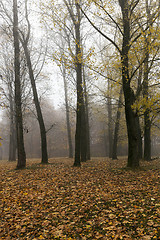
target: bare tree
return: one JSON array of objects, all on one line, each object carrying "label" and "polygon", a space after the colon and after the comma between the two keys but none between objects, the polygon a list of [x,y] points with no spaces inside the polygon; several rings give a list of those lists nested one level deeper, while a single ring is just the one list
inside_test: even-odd
[{"label": "bare tree", "polygon": [[18,22],[18,15],[17,0],[13,0],[13,27],[14,47],[14,60],[15,80],[15,98],[16,118],[16,124],[17,144],[17,151],[18,157],[17,168],[20,169],[25,167],[26,165],[26,157],[24,145],[23,128],[22,108],[21,91],[20,69],[20,52],[19,41]]},{"label": "bare tree", "polygon": [[27,23],[28,28],[28,32],[26,33],[24,33],[21,29],[20,32],[19,38],[24,50],[24,53],[26,58],[27,66],[29,71],[29,75],[31,83],[33,93],[34,101],[37,113],[37,116],[39,124],[41,137],[41,154],[42,160],[41,158],[41,163],[48,163],[47,143],[46,135],[46,131],[42,113],[38,97],[38,95],[35,80],[35,78],[32,65],[29,48],[28,46],[30,37],[30,28],[31,28],[28,16],[27,1],[28,0],[25,0],[25,16]]}]

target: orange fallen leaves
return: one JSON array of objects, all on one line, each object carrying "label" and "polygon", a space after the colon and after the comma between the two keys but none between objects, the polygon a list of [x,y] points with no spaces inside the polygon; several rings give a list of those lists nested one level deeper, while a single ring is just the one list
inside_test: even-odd
[{"label": "orange fallen leaves", "polygon": [[27,169],[21,170],[14,170],[16,164],[0,162],[0,184],[0,218],[1,222],[0,227],[0,239],[66,239],[70,240],[107,239],[107,240],[114,239],[147,239],[160,239],[160,188],[159,179],[160,161],[156,160],[151,163],[143,163],[144,167],[143,169],[135,171],[128,170],[120,167],[125,166],[125,160],[110,162],[106,159],[95,159],[82,164],[82,168],[72,168],[73,160],[65,159],[53,159],[49,165],[41,165],[33,161],[29,161]]}]

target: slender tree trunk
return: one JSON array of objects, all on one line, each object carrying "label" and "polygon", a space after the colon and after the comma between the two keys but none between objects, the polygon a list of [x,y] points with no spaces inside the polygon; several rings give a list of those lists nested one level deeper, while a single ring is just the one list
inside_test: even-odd
[{"label": "slender tree trunk", "polygon": [[90,131],[89,120],[89,116],[88,101],[88,97],[86,84],[85,73],[84,66],[83,69],[83,75],[84,91],[85,106],[85,110],[86,124],[86,145],[87,149],[86,152],[87,150],[86,156],[87,160],[90,160],[91,159],[90,148]]},{"label": "slender tree trunk", "polygon": [[70,119],[69,112],[68,97],[67,84],[65,76],[65,72],[63,72],[64,88],[65,95],[65,99],[66,115],[67,131],[68,138],[69,152],[69,158],[73,158],[73,152],[72,139],[71,134]]},{"label": "slender tree trunk", "polygon": [[138,133],[138,155],[139,159],[142,159],[143,157],[143,148],[142,139],[141,128],[139,119],[139,115],[137,118]]},{"label": "slender tree trunk", "polygon": [[26,157],[24,145],[23,126],[22,110],[21,95],[21,91],[20,72],[20,49],[19,47],[18,20],[17,0],[13,0],[13,27],[14,47],[14,60],[15,80],[15,97],[16,123],[17,143],[17,154],[18,156],[17,169],[21,169],[25,167],[26,165]]},{"label": "slender tree trunk", "polygon": [[84,94],[82,93],[83,94],[82,105],[82,112],[81,116],[82,114],[81,118],[82,116],[81,121],[82,121],[81,126],[81,161],[83,162],[87,161],[87,138],[86,123],[86,113],[84,99]]},{"label": "slender tree trunk", "polygon": [[[143,147],[142,138],[142,134],[140,122],[140,117],[139,115],[137,119],[138,129],[138,149],[139,149],[138,151],[139,159],[142,159],[143,157]],[[142,65],[139,70],[138,82],[137,91],[136,95],[139,96],[140,92],[141,94],[142,86]]]},{"label": "slender tree trunk", "polygon": [[[148,161],[152,160],[151,159],[151,129],[150,112],[149,110],[146,106],[146,109],[144,113],[144,159]],[[144,73],[143,90],[143,96],[145,99],[147,103],[148,101],[149,94],[148,89],[148,70],[149,72],[148,65],[149,57],[148,48],[148,44],[145,45],[147,45],[145,50],[146,54],[145,55],[144,69]]]},{"label": "slender tree trunk", "polygon": [[89,117],[88,102],[87,92],[85,92],[85,103],[86,117],[86,136],[87,140],[86,138],[87,146],[87,160],[90,160],[91,159],[90,144],[90,132]]},{"label": "slender tree trunk", "polygon": [[[76,119],[76,125],[75,142],[75,155],[74,166],[80,166],[81,164],[81,133],[82,115],[82,106],[83,100],[82,102],[83,95],[82,82],[81,67],[81,63],[78,62],[77,65],[76,69],[77,81],[77,102]],[[77,45],[76,44],[76,49],[78,55],[79,50]]]},{"label": "slender tree trunk", "polygon": [[33,133],[31,130],[30,137],[29,147],[30,151],[30,158],[33,158],[34,157],[33,144]]},{"label": "slender tree trunk", "polygon": [[129,70],[129,58],[128,60],[130,41],[130,30],[129,11],[128,0],[119,0],[119,3],[121,7],[123,19],[123,38],[121,55],[122,73],[122,78],[123,88],[125,103],[125,113],[127,126],[128,142],[128,162],[127,166],[133,168],[139,167],[138,145],[138,136],[137,115],[132,108],[133,103],[135,102],[135,98],[134,93],[130,85]]},{"label": "slender tree trunk", "polygon": [[109,151],[109,158],[112,158],[113,140],[113,136],[112,121],[112,102],[110,97],[110,93],[111,89],[109,81],[108,82],[108,92],[109,96],[107,100],[108,117],[108,135]]},{"label": "slender tree trunk", "polygon": [[10,129],[10,133],[9,146],[9,159],[7,160],[12,161],[16,161],[16,133],[15,126],[12,125]]},{"label": "slender tree trunk", "polygon": [[109,98],[108,100],[108,104],[107,102],[108,108],[108,139],[109,147],[108,145],[109,149],[109,158],[112,158],[113,141],[113,137],[112,124],[112,117],[111,102]]},{"label": "slender tree trunk", "polygon": [[[152,160],[151,159],[151,125],[150,116],[150,112],[147,106],[146,109],[144,113],[144,159],[148,161]],[[148,87],[149,81],[148,77],[149,71],[149,65],[148,67],[149,59],[149,41],[148,37],[150,36],[146,36],[145,53],[144,70],[144,74],[143,91],[143,97],[145,98],[146,102],[148,102],[149,92],[149,85]],[[148,4],[148,0],[146,0],[146,5],[147,21],[147,25],[149,25],[150,19],[150,12]]]},{"label": "slender tree trunk", "polygon": [[81,164],[81,160],[84,161],[86,161],[86,148],[85,148],[83,140],[85,141],[85,139],[82,139],[84,128],[86,126],[82,126],[82,123],[86,124],[84,118],[82,118],[82,114],[84,113],[84,108],[83,90],[82,83],[83,85],[82,76],[82,53],[80,43],[80,21],[81,19],[80,14],[80,10],[77,2],[76,4],[77,14],[77,18],[78,20],[76,22],[74,16],[70,16],[72,17],[75,28],[76,38],[76,70],[77,90],[77,101],[76,120],[76,124],[75,143],[75,157],[74,166],[80,166]]},{"label": "slender tree trunk", "polygon": [[10,130],[9,145],[9,161],[16,161],[16,144],[17,146],[16,142],[17,144],[16,133],[16,129],[15,118],[13,109],[11,105],[14,104],[10,102]]},{"label": "slender tree trunk", "polygon": [[7,160],[12,161],[16,161],[16,147],[17,143],[16,134],[16,129],[15,112],[15,102],[13,98],[13,95],[11,86],[9,84],[9,97],[10,113],[10,128],[9,145],[9,159]]},{"label": "slender tree trunk", "polygon": [[34,77],[33,68],[32,70],[32,65],[30,57],[30,54],[26,43],[25,45],[25,42],[21,41],[24,49],[25,56],[27,61],[27,65],[29,70],[29,74],[32,88],[34,100],[35,105],[38,119],[40,129],[41,141],[41,163],[45,163],[44,164],[48,163],[47,143],[46,135],[46,131],[45,126],[41,109],[38,97],[36,85]]},{"label": "slender tree trunk", "polygon": [[147,109],[144,114],[144,160],[149,161],[151,160],[151,122],[149,117],[149,113],[148,109]]},{"label": "slender tree trunk", "polygon": [[117,149],[118,141],[118,137],[120,122],[121,113],[122,103],[122,98],[123,88],[121,88],[118,102],[118,106],[116,118],[114,133],[113,144],[112,157],[113,161],[115,159],[117,159]]},{"label": "slender tree trunk", "polygon": [[[83,150],[81,146],[82,142],[82,137],[81,133],[82,129],[82,112],[83,96],[82,79],[82,67],[80,62],[77,62],[76,72],[77,78],[77,102],[76,119],[76,125],[75,142],[75,157],[74,166],[80,166],[81,164],[81,157],[83,156],[82,151]],[[76,47],[77,57],[80,50],[80,48],[78,44],[76,44]],[[85,161],[85,158],[84,159]]]},{"label": "slender tree trunk", "polygon": [[106,133],[105,127],[103,125],[103,132],[104,146],[105,151],[105,155],[107,158],[109,154],[108,153],[108,137]]},{"label": "slender tree trunk", "polygon": [[[76,118],[76,123],[75,144],[75,153],[74,166],[81,166],[81,160],[84,161],[86,160],[86,148],[84,144],[85,138],[81,137],[84,136],[83,130],[85,127],[85,120],[82,116],[85,110],[84,109],[83,89],[82,84],[83,84],[82,77],[82,52],[81,47],[80,30],[81,16],[79,7],[79,3],[76,1],[71,4],[70,1],[64,0],[64,2],[68,10],[68,12],[71,18],[74,25],[75,33],[75,45],[76,49],[75,56],[75,61],[76,77],[76,81],[77,87],[76,85],[77,97]],[[75,9],[72,7],[75,6]]]}]

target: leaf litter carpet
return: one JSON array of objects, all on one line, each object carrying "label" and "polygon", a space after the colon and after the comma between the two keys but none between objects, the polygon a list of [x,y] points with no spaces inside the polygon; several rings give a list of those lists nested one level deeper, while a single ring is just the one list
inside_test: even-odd
[{"label": "leaf litter carpet", "polygon": [[145,240],[160,239],[160,160],[158,159],[151,162],[141,162],[141,168],[135,171],[125,168],[126,164],[126,159],[121,158],[118,160],[113,161],[107,158],[94,158],[86,163],[82,163],[82,168],[72,167],[74,159],[60,158],[50,159],[50,164],[46,165],[40,165],[40,159],[27,160],[27,165],[26,169],[20,170],[15,170],[16,164],[3,161],[0,161],[0,239],[10,240],[19,239],[38,239],[64,239],[85,240],[104,239],[108,240],[113,239],[136,239]]}]

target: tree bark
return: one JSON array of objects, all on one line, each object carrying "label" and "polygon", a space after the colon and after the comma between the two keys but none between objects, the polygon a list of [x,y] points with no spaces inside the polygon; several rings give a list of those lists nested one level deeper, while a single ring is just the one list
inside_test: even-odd
[{"label": "tree bark", "polygon": [[23,126],[22,110],[21,91],[20,71],[20,51],[19,42],[18,23],[18,15],[17,0],[13,0],[13,27],[14,47],[14,60],[15,80],[15,98],[16,118],[16,123],[17,143],[17,154],[18,156],[17,169],[21,169],[25,167],[26,165],[26,157],[24,145]]},{"label": "tree bark", "polygon": [[139,117],[138,115],[137,119],[138,133],[138,155],[139,159],[142,159],[143,157],[143,149],[142,138],[141,129]]},{"label": "tree bark", "polygon": [[16,133],[15,126],[12,125],[10,129],[10,133],[9,146],[9,159],[7,160],[12,161],[16,161]]},{"label": "tree bark", "polygon": [[125,111],[127,127],[128,139],[128,162],[127,166],[133,168],[139,167],[139,163],[138,144],[138,128],[137,119],[138,117],[131,107],[133,105],[134,101],[134,96],[132,91],[130,87],[124,85],[125,106]]},{"label": "tree bark", "polygon": [[[76,125],[75,142],[75,157],[74,166],[80,166],[81,164],[81,150],[82,152],[81,143],[82,139],[81,135],[82,121],[82,111],[83,97],[82,80],[82,69],[81,62],[78,61],[77,63],[76,70],[77,88],[77,101],[76,118]],[[76,55],[78,56],[80,49],[79,44],[76,44]]]},{"label": "tree bark", "polygon": [[151,123],[149,115],[149,110],[147,109],[144,114],[144,160],[149,161],[151,160]]},{"label": "tree bark", "polygon": [[125,103],[125,113],[127,126],[128,142],[128,161],[127,166],[133,168],[139,167],[138,144],[138,137],[137,114],[132,108],[132,106],[135,101],[135,96],[133,91],[130,85],[129,70],[129,62],[128,55],[129,57],[130,36],[130,28],[129,11],[128,0],[119,0],[119,3],[122,11],[123,21],[123,38],[121,55],[122,73],[122,78],[123,88]]},{"label": "tree bark", "polygon": [[[150,161],[151,159],[151,125],[150,116],[150,112],[147,106],[144,113],[144,160]],[[149,59],[149,42],[148,37],[150,36],[146,36],[145,47],[145,54],[144,69],[144,73],[143,90],[143,96],[145,99],[147,104],[148,101],[149,93],[149,85],[148,87],[149,81],[148,77],[149,71],[149,65],[148,67]],[[147,20],[147,24],[149,27],[150,17],[150,12],[148,4],[148,0],[146,0],[146,6]]]},{"label": "tree bark", "polygon": [[[137,119],[138,129],[138,149],[139,149],[138,151],[139,159],[142,159],[143,157],[143,147],[142,138],[142,134],[140,122],[140,117],[139,115]],[[142,65],[139,69],[138,82],[137,91],[136,96],[139,97],[140,92],[141,94],[142,86]]]},{"label": "tree bark", "polygon": [[[82,54],[80,42],[80,22],[81,18],[80,15],[80,11],[78,3],[75,3],[76,7],[77,15],[77,20],[76,22],[73,16],[70,17],[72,17],[75,28],[76,40],[76,71],[77,91],[77,101],[76,120],[76,124],[75,143],[75,157],[74,166],[80,166],[81,164],[81,160],[84,161],[86,161],[86,149],[84,144],[85,138],[83,140],[84,132],[83,133],[85,126],[84,127],[85,122],[85,119],[81,117],[84,112],[84,108],[83,90],[82,83],[83,85],[82,76]],[[83,123],[83,127],[82,125]]]},{"label": "tree bark", "polygon": [[[81,67],[81,63],[78,62],[77,65],[76,69],[77,87],[77,101],[76,118],[76,125],[75,142],[75,155],[74,166],[81,166],[81,133],[82,115],[82,109],[83,97],[82,82]],[[77,45],[76,44],[76,51],[78,55],[79,49]]]}]

